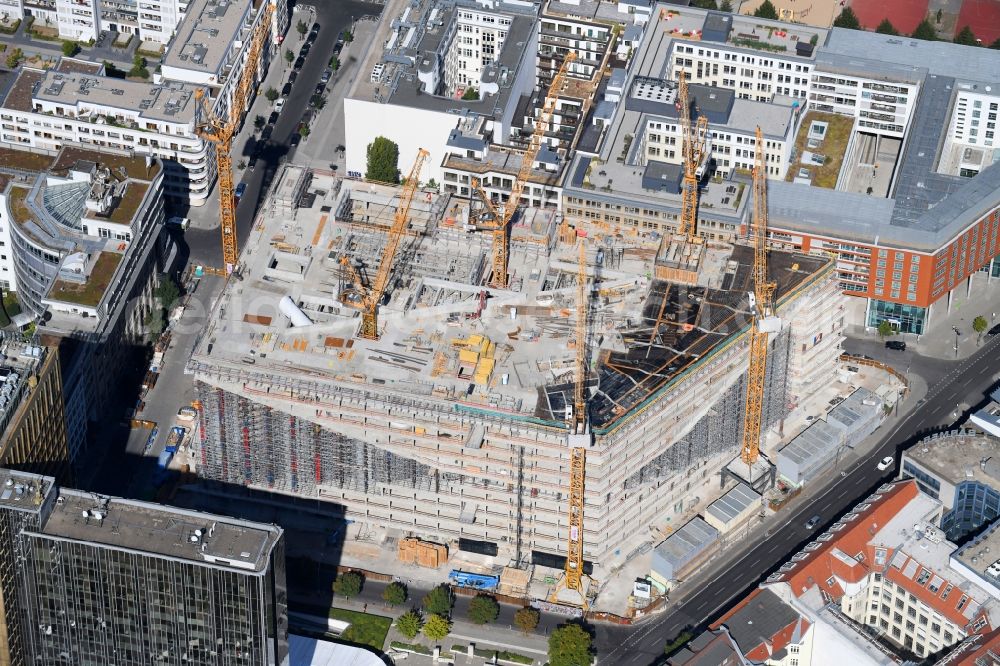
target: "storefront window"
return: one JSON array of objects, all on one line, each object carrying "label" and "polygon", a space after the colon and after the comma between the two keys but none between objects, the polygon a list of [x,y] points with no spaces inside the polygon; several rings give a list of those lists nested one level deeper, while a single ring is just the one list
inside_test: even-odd
[{"label": "storefront window", "polygon": [[909,333],[919,335],[923,333],[926,316],[926,308],[872,299],[869,304],[867,326],[874,328],[878,326],[881,321],[888,320],[899,333]]}]

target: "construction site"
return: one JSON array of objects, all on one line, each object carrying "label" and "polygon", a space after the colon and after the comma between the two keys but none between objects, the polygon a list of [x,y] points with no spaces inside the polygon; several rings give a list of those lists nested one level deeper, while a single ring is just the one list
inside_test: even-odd
[{"label": "construction site", "polygon": [[[203,478],[335,503],[391,550],[408,536],[478,553],[484,567],[567,569],[567,586],[585,596],[580,574],[595,576],[663,538],[665,525],[679,522],[741,480],[763,492],[774,482],[767,453],[749,455],[744,446],[749,351],[757,314],[753,296],[757,248],[750,244],[700,243],[698,265],[679,281],[657,278],[663,238],[569,226],[554,209],[521,209],[502,224],[488,222],[490,206],[418,188],[421,153],[404,187],[345,180],[292,165],[285,166],[259,216],[248,246],[191,359],[201,401],[197,473]],[[767,318],[781,324],[763,335],[767,356],[757,434],[780,425],[801,397],[835,381],[845,297],[836,289],[828,256],[769,251],[765,271],[774,296]],[[707,497],[702,490],[707,469],[718,494]],[[498,280],[497,244],[502,243],[506,269]]]}]

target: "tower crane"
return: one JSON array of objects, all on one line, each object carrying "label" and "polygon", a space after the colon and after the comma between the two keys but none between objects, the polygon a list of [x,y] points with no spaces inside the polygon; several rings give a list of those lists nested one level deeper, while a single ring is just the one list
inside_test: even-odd
[{"label": "tower crane", "polygon": [[215,148],[217,174],[219,186],[220,224],[222,236],[224,274],[228,275],[235,267],[238,257],[231,150],[233,137],[246,110],[261,54],[270,32],[274,5],[266,1],[261,9],[264,13],[249,40],[249,48],[242,74],[233,91],[226,117],[216,116],[210,108],[203,88],[196,89],[195,98],[201,109],[201,116],[196,126],[196,132],[199,137],[214,144]]},{"label": "tower crane", "polygon": [[708,125],[706,116],[700,114],[696,121],[692,123],[686,73],[681,70],[678,85],[678,102],[680,107],[682,142],[683,169],[684,173],[682,183],[682,211],[680,220],[679,233],[687,238],[689,242],[697,241],[697,214],[700,178],[703,174],[704,162],[707,158]]},{"label": "tower crane", "polygon": [[506,289],[508,285],[508,263],[509,247],[508,226],[516,211],[523,191],[526,185],[538,153],[541,149],[545,131],[555,110],[555,106],[561,91],[564,86],[569,65],[577,58],[575,52],[570,51],[566,55],[560,68],[550,84],[544,103],[527,148],[524,153],[518,174],[513,184],[509,199],[502,205],[502,211],[497,208],[480,186],[478,180],[474,180],[473,187],[478,192],[490,214],[490,222],[477,224],[479,229],[492,232],[492,275],[490,286],[499,289]]},{"label": "tower crane", "polygon": [[389,281],[393,261],[407,226],[410,204],[418,186],[420,170],[429,154],[426,150],[420,149],[401,192],[393,223],[388,232],[386,243],[376,274],[370,285],[366,287],[357,272],[345,256],[339,262],[349,270],[354,287],[353,297],[345,298],[350,292],[342,293],[341,301],[344,305],[361,310],[362,320],[359,337],[370,340],[378,340],[378,307]]},{"label": "tower crane", "polygon": [[754,207],[752,213],[754,256],[752,275],[753,291],[748,294],[752,318],[750,330],[750,349],[744,424],[741,451],[741,460],[751,468],[759,456],[769,334],[780,332],[781,320],[773,314],[773,296],[777,284],[768,280],[767,257],[767,186],[766,163],[762,133],[759,126],[756,130],[755,164],[753,172],[753,189]]},{"label": "tower crane", "polygon": [[569,505],[569,533],[564,584],[567,588],[581,593],[583,565],[584,500],[586,470],[586,449],[591,441],[588,422],[585,385],[587,377],[587,328],[588,302],[585,245],[581,240],[578,253],[576,344],[574,402],[570,422],[569,444],[571,448]]}]

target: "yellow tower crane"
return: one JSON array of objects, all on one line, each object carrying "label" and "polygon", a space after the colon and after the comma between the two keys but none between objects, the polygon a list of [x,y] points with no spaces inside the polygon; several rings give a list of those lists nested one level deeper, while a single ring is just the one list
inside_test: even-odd
[{"label": "yellow tower crane", "polygon": [[491,220],[477,225],[479,229],[492,232],[492,275],[490,286],[499,289],[506,289],[509,283],[508,268],[509,243],[508,226],[516,211],[536,158],[542,146],[545,132],[553,114],[559,95],[565,84],[568,67],[576,58],[575,52],[570,51],[566,55],[560,68],[550,84],[544,103],[527,148],[524,153],[518,175],[513,184],[509,198],[502,206],[502,211],[497,208],[480,186],[478,180],[474,180],[473,185],[489,211]]},{"label": "yellow tower crane", "polygon": [[585,244],[581,240],[578,249],[576,349],[573,416],[570,420],[571,433],[569,439],[571,449],[569,507],[569,530],[564,585],[567,589],[581,592],[583,571],[584,496],[586,472],[586,447],[590,441],[585,384],[587,377],[587,325],[588,303]]},{"label": "yellow tower crane", "polygon": [[683,166],[684,173],[682,183],[682,210],[678,232],[690,242],[697,240],[697,215],[699,192],[699,183],[703,168],[703,162],[707,156],[708,125],[706,116],[700,114],[696,121],[692,122],[686,72],[680,71],[678,86],[678,101],[681,119]]},{"label": "yellow tower crane", "polygon": [[347,306],[361,310],[362,320],[359,337],[370,340],[378,340],[378,307],[389,281],[393,261],[407,226],[410,205],[419,183],[419,175],[424,162],[429,154],[425,149],[419,149],[417,157],[401,191],[393,223],[388,233],[384,250],[374,279],[367,288],[346,257],[342,257],[340,263],[350,271],[355,292],[341,292],[341,302]]},{"label": "yellow tower crane", "polygon": [[767,257],[767,184],[766,163],[762,133],[759,126],[756,131],[755,164],[753,172],[753,189],[754,207],[752,213],[752,224],[754,248],[753,278],[753,291],[749,293],[750,306],[752,317],[750,332],[750,355],[747,379],[747,392],[741,454],[742,461],[752,468],[759,456],[769,333],[780,332],[781,322],[773,313],[773,296],[777,284],[768,280]]},{"label": "yellow tower crane", "polygon": [[246,111],[261,55],[269,35],[274,7],[270,2],[265,2],[261,10],[264,14],[251,35],[247,56],[242,74],[233,91],[226,117],[216,116],[209,106],[204,88],[196,89],[195,96],[201,109],[201,116],[196,129],[198,136],[214,144],[219,188],[220,223],[222,236],[224,271],[217,271],[228,276],[236,265],[238,253],[231,151],[233,138],[243,115]]}]

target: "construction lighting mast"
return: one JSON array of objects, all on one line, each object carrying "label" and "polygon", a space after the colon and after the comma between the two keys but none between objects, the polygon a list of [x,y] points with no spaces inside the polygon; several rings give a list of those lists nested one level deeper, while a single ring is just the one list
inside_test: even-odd
[{"label": "construction lighting mast", "polygon": [[341,258],[341,264],[349,269],[357,296],[347,301],[342,297],[341,302],[350,307],[360,309],[362,313],[362,323],[358,336],[364,339],[378,340],[378,307],[389,281],[393,261],[402,238],[405,234],[411,202],[419,184],[419,176],[423,163],[429,155],[428,151],[419,148],[417,157],[401,191],[393,223],[388,233],[385,247],[374,279],[369,286],[365,287],[360,277],[346,257]]},{"label": "construction lighting mast", "polygon": [[752,318],[750,333],[750,356],[747,380],[747,392],[741,454],[741,460],[751,468],[759,456],[769,334],[780,332],[781,322],[773,313],[773,295],[777,284],[768,280],[767,257],[767,184],[766,163],[762,133],[759,126],[756,131],[755,164],[753,175],[753,191],[754,205],[752,221],[754,247],[753,280],[753,291],[748,294]]},{"label": "construction lighting mast", "polygon": [[474,180],[473,186],[478,191],[492,218],[490,224],[479,224],[477,228],[492,232],[492,275],[490,286],[499,289],[506,289],[509,283],[508,274],[508,263],[509,247],[508,226],[516,211],[544,138],[544,134],[554,112],[559,95],[565,84],[568,67],[576,58],[575,52],[567,52],[560,68],[550,84],[543,106],[526,150],[523,156],[519,172],[513,184],[509,198],[500,212],[480,186],[478,180]]},{"label": "construction lighting mast", "polygon": [[232,141],[243,115],[246,111],[261,55],[269,35],[274,7],[270,2],[265,2],[261,10],[264,14],[250,38],[249,48],[242,75],[234,89],[226,118],[216,116],[209,107],[204,88],[196,89],[195,96],[203,114],[195,129],[198,136],[214,144],[219,187],[220,221],[223,251],[224,274],[228,275],[235,267],[238,255],[231,149]]},{"label": "construction lighting mast", "polygon": [[686,236],[689,242],[694,242],[697,238],[697,214],[700,178],[703,174],[703,162],[707,156],[708,125],[706,116],[700,114],[696,121],[692,124],[690,102],[688,92],[686,72],[681,71],[679,75],[678,92],[678,103],[680,107],[683,163],[684,174],[682,182],[682,211],[679,229],[680,234]]},{"label": "construction lighting mast", "polygon": [[574,401],[570,424],[571,432],[569,439],[571,450],[569,506],[569,533],[564,584],[567,588],[581,593],[583,569],[584,498],[586,469],[586,448],[590,442],[585,383],[587,378],[587,327],[588,303],[585,244],[581,241],[578,248],[576,347]]}]

